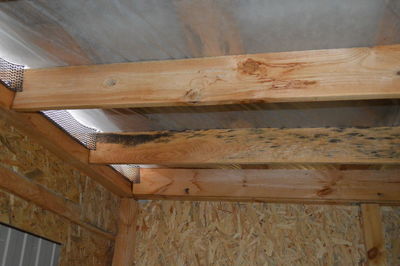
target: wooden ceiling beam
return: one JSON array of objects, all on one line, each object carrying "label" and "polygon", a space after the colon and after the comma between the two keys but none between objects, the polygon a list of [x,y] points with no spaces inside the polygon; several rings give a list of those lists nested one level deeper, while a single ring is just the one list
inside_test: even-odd
[{"label": "wooden ceiling beam", "polygon": [[154,164],[172,166],[223,164],[262,164],[285,163],[307,163],[364,164],[400,164],[400,127],[378,127],[376,128],[290,128],[286,129],[270,128],[195,130],[179,132],[175,131],[124,133],[102,133],[97,136],[96,150],[91,150],[89,162],[99,164]]},{"label": "wooden ceiling beam", "polygon": [[12,91],[8,89],[0,82],[0,108],[8,110],[10,109],[13,103],[15,95],[15,92]]},{"label": "wooden ceiling beam", "polygon": [[[90,151],[70,137],[70,136],[55,125],[42,115],[38,113],[18,113],[11,110],[7,110],[7,104],[0,104],[0,119],[4,120],[52,152],[57,156],[67,163],[78,169],[101,184],[109,190],[120,196],[127,197],[132,197],[131,186],[131,182],[119,173],[108,166],[96,165],[89,165],[88,160]],[[7,95],[12,95],[9,90],[0,84],[0,96]],[[12,97],[7,101],[11,102]]]},{"label": "wooden ceiling beam", "polygon": [[400,179],[399,170],[346,170],[342,171],[336,170],[283,170],[261,169],[253,170],[203,169],[140,169],[141,175],[141,183],[133,185],[133,195],[139,199],[168,199],[191,200],[218,200],[241,201],[282,202],[305,203],[357,203],[368,202],[392,205],[400,205]]},{"label": "wooden ceiling beam", "polygon": [[266,102],[296,102],[400,98],[400,45],[377,47],[303,51],[263,54],[228,56],[209,58],[132,63],[63,67],[44,69],[26,69],[24,79],[23,92],[17,94],[12,108],[21,111],[34,111],[50,109],[121,108],[131,107],[190,106],[251,103]]}]

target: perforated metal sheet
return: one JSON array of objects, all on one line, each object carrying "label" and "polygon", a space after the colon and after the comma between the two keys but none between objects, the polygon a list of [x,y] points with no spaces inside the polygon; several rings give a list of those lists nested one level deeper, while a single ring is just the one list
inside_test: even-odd
[{"label": "perforated metal sheet", "polygon": [[[52,121],[63,130],[65,131],[80,143],[89,149],[93,150],[96,149],[96,133],[100,132],[100,131],[83,125],[74,118],[68,111],[64,110],[51,110],[41,112],[48,118]],[[131,181],[135,183],[140,183],[140,175],[139,166],[135,165],[109,165],[123,175]]]},{"label": "perforated metal sheet", "polygon": [[140,167],[136,165],[109,165],[126,177],[131,181],[134,183],[140,183]]},{"label": "perforated metal sheet", "polygon": [[22,91],[23,79],[24,70],[24,66],[11,63],[1,58],[0,59],[0,83],[1,83],[8,88],[14,91]]},{"label": "perforated metal sheet", "polygon": [[95,129],[87,127],[83,125],[77,121],[65,110],[51,110],[49,111],[43,111],[42,113],[60,127],[68,133],[79,142],[85,146],[89,149],[95,149],[96,145],[96,132],[100,132]]}]

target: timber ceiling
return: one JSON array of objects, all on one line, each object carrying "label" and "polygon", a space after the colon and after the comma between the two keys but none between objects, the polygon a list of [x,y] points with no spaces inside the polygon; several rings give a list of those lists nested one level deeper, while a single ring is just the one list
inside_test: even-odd
[{"label": "timber ceiling", "polygon": [[[232,1],[225,0],[203,1],[177,0],[117,0],[113,1],[105,0],[39,0],[35,1],[15,1],[0,3],[0,57],[15,63],[26,65],[30,68],[38,68],[73,65],[81,65],[191,58],[213,56],[338,48],[365,47],[400,43],[400,1],[392,0],[381,1],[371,0],[304,0],[300,1],[258,0]],[[400,126],[400,106],[398,100],[364,101],[230,105],[201,107],[171,107],[149,108],[73,110],[71,114],[83,124],[104,131],[134,131],[279,127],[303,127]]]},{"label": "timber ceiling", "polygon": [[[372,0],[304,0],[300,1],[258,0],[234,1],[220,0],[208,1],[172,0],[115,0],[76,0],[72,1],[56,0],[42,1],[13,1],[0,4],[0,56],[12,62],[27,65],[32,68],[72,65],[172,59],[226,55],[334,48],[343,48],[392,44],[400,42],[400,2],[395,0],[380,1]],[[322,103],[312,104],[272,104],[195,108],[191,107],[139,109],[74,111],[73,115],[88,124],[104,131],[130,130],[135,131],[172,129],[177,130],[188,129],[266,127],[366,126],[400,125],[400,109],[398,103],[391,101],[369,102]]]}]

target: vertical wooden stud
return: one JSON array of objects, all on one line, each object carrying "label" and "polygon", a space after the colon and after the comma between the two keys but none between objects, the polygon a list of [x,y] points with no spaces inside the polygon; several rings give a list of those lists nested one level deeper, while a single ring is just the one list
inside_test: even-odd
[{"label": "vertical wooden stud", "polygon": [[385,248],[385,243],[382,222],[380,208],[378,204],[361,204],[361,211],[363,228],[364,238],[366,250],[367,263],[369,266],[376,265],[382,266],[383,265],[387,265],[387,260]]},{"label": "vertical wooden stud", "polygon": [[119,213],[118,232],[115,242],[114,254],[112,266],[130,266],[134,265],[134,256],[136,232],[136,226],[138,210],[138,204],[136,200],[129,198],[121,198]]}]

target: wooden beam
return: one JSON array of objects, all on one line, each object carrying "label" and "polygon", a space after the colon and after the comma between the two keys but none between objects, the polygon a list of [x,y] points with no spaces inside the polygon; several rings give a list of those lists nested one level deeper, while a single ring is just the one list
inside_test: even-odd
[{"label": "wooden beam", "polygon": [[112,266],[130,266],[135,264],[134,257],[135,246],[136,238],[136,227],[138,212],[138,204],[135,199],[123,198],[121,200],[119,213],[118,232],[115,243],[113,261]]},{"label": "wooden beam", "polygon": [[376,265],[382,266],[387,265],[387,256],[385,248],[385,243],[380,208],[378,204],[361,204],[361,212],[365,245],[366,251],[367,262],[369,266]]},{"label": "wooden beam", "polygon": [[263,102],[293,102],[398,98],[400,98],[400,45],[394,45],[370,48],[356,48],[245,55],[195,59],[101,65],[64,67],[45,69],[29,69],[25,71],[23,92],[16,95],[13,108],[17,110],[26,111],[51,109],[110,108],[229,104]]},{"label": "wooden beam", "polygon": [[115,237],[112,233],[106,232],[87,223],[82,220],[83,213],[79,205],[76,204],[57,195],[45,188],[33,182],[27,178],[1,166],[0,167],[0,187],[20,197],[37,205],[42,208],[57,214],[91,231],[109,239],[114,240]]},{"label": "wooden beam", "polygon": [[400,127],[380,127],[376,128],[306,128],[278,129],[274,128],[254,129],[224,129],[185,131],[181,132],[172,131],[156,132],[122,133],[109,133],[99,134],[97,138],[96,150],[90,151],[90,162],[104,164],[126,164],[194,165],[209,164],[259,164],[282,163],[330,163],[353,164],[372,164],[376,163],[395,164],[400,163]]},{"label": "wooden beam", "polygon": [[16,93],[8,89],[0,82],[0,108],[7,109],[7,110],[11,108],[14,98],[15,94]]},{"label": "wooden beam", "polygon": [[[11,125],[15,127],[52,152],[64,161],[78,169],[101,184],[106,188],[119,196],[130,197],[132,196],[131,187],[131,182],[123,176],[108,166],[98,166],[88,164],[89,150],[81,145],[43,116],[37,113],[31,113],[23,114],[1,108],[0,109],[0,118],[6,121]],[[5,92],[6,88],[0,86],[0,97]]]},{"label": "wooden beam", "polygon": [[253,170],[203,169],[145,169],[141,168],[141,183],[133,185],[133,195],[139,199],[169,199],[192,200],[214,200],[247,201],[309,203],[346,203],[369,202],[378,202],[382,204],[400,204],[400,179],[399,170],[347,170],[343,171],[335,170],[272,170],[261,169]]}]

